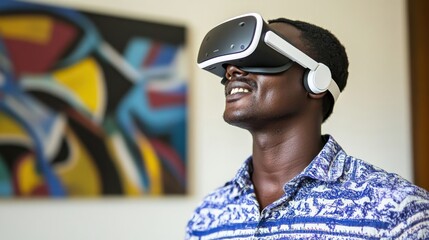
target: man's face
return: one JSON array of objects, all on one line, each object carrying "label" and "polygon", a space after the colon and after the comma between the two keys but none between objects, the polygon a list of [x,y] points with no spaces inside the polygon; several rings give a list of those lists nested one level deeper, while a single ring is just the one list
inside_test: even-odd
[{"label": "man's face", "polygon": [[[232,77],[225,84],[226,104],[225,102],[224,120],[230,124],[238,126],[247,129],[257,129],[267,124],[271,124],[275,121],[283,121],[290,119],[299,114],[306,102],[307,94],[302,82],[304,69],[295,63],[290,69],[282,73],[269,75],[248,73],[243,71],[236,67],[231,65],[227,66],[227,78]],[[292,44],[301,49],[303,49],[299,36],[300,32],[292,26],[282,23],[274,23],[269,25],[278,32],[286,37]]]}]

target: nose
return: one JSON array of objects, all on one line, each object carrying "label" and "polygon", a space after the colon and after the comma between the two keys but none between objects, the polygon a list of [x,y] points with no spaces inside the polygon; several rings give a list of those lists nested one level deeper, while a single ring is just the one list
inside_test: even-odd
[{"label": "nose", "polygon": [[229,80],[233,79],[231,78],[234,77],[238,77],[247,75],[248,73],[242,70],[236,66],[232,65],[227,65],[226,70],[225,77]]}]

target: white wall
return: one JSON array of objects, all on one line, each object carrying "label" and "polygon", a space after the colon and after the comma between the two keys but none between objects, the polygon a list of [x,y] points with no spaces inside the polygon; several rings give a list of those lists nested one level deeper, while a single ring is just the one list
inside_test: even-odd
[{"label": "white wall", "polygon": [[94,199],[44,200],[0,200],[0,238],[13,240],[20,239],[66,240],[103,239],[182,239],[185,225],[193,209],[203,196],[232,177],[239,166],[250,153],[251,145],[250,135],[244,131],[225,124],[222,119],[224,102],[223,91],[218,78],[196,68],[195,59],[200,41],[208,30],[219,22],[236,15],[248,12],[259,12],[267,19],[283,16],[294,19],[305,20],[330,29],[345,45],[350,59],[350,74],[348,86],[340,98],[333,115],[324,127],[324,132],[333,134],[347,152],[388,170],[398,173],[408,179],[412,179],[411,164],[409,89],[406,14],[406,6],[404,0],[327,0],[323,1],[301,0],[272,0],[268,1],[254,0],[218,0],[214,1],[192,0],[183,1],[167,0],[144,1],[139,0],[42,0],[49,2],[82,9],[170,23],[186,24],[189,31],[188,37],[191,67],[190,126],[191,183],[193,190],[191,196],[174,198]]}]

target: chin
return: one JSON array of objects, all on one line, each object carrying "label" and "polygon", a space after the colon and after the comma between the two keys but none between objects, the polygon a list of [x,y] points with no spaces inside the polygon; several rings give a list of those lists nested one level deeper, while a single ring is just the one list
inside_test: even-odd
[{"label": "chin", "polygon": [[245,129],[249,129],[250,127],[250,125],[251,119],[248,117],[240,115],[235,115],[231,116],[224,113],[223,118],[225,122],[233,126],[239,127]]}]

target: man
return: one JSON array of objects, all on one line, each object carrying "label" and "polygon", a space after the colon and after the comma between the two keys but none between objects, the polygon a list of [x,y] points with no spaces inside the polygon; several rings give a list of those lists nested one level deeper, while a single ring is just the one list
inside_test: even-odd
[{"label": "man", "polygon": [[[240,66],[226,65],[224,86],[226,98],[224,120],[230,124],[247,130],[251,133],[253,140],[252,156],[247,159],[235,177],[224,186],[209,194],[195,211],[187,226],[186,239],[329,239],[429,239],[429,193],[396,175],[385,171],[346,154],[332,136],[321,134],[321,125],[332,112],[334,99],[330,92],[312,93],[305,88],[303,83],[307,70],[298,64],[294,64],[284,72],[272,74],[262,74],[245,71]],[[308,23],[281,18],[269,22],[269,26],[294,46],[315,60],[328,66],[337,85],[342,91],[346,85],[348,62],[345,50],[339,41],[328,31]]]}]

